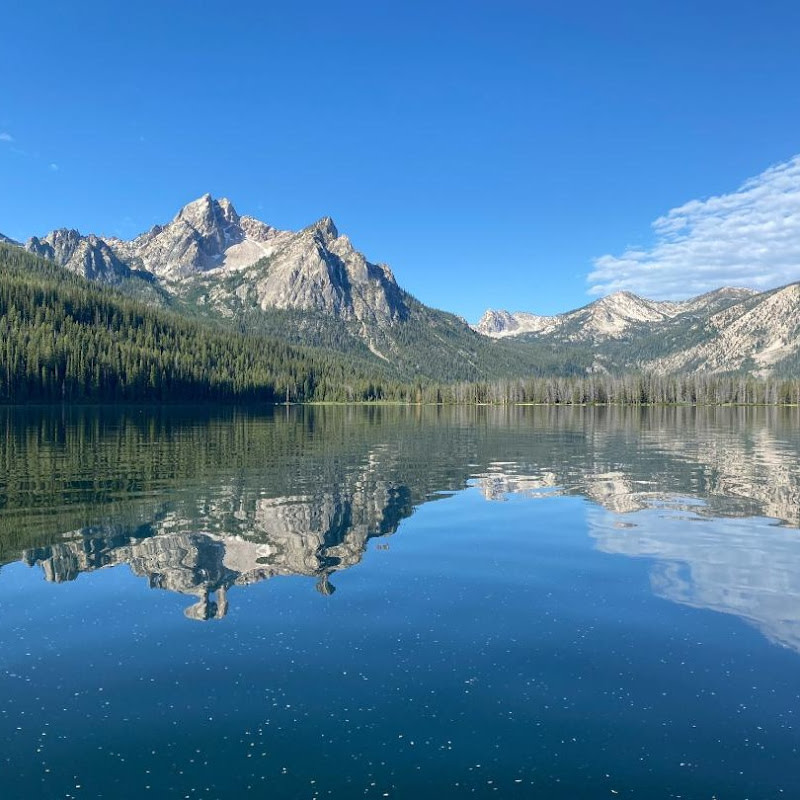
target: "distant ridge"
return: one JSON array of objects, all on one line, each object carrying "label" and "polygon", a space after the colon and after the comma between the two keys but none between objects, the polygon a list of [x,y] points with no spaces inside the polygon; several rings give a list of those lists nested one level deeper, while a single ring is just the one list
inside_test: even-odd
[{"label": "distant ridge", "polygon": [[750,289],[725,287],[684,301],[655,301],[646,299],[629,292],[617,292],[604,297],[576,310],[553,316],[540,316],[527,312],[511,312],[500,310],[487,310],[475,326],[475,330],[487,336],[498,338],[528,334],[547,334],[562,328],[576,328],[575,334],[577,338],[589,339],[598,337],[619,338],[634,324],[663,322],[686,313],[699,313],[720,310],[758,294]]},{"label": "distant ridge", "polygon": [[529,313],[488,310],[474,328],[487,337],[517,341],[520,346],[535,342],[565,349],[582,346],[591,346],[594,355],[593,370],[604,372],[643,370],[664,374],[694,371],[713,373],[745,372],[762,378],[772,374],[795,375],[800,367],[800,283],[760,293],[750,289],[726,287],[680,302],[646,300],[627,292],[615,293],[574,311],[551,317],[540,317]]}]

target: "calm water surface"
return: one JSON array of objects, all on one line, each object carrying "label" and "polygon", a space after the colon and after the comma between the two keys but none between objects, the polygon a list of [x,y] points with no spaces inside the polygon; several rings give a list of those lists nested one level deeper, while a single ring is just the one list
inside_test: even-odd
[{"label": "calm water surface", "polygon": [[0,410],[0,797],[524,798],[800,798],[800,411],[768,409],[515,409],[321,408],[212,412],[131,409]]}]

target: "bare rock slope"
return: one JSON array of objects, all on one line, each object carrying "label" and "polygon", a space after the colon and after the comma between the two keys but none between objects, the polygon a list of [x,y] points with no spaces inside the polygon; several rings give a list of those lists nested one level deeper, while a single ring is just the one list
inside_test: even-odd
[{"label": "bare rock slope", "polygon": [[229,199],[213,199],[209,193],[183,207],[169,223],[157,226],[131,240],[82,234],[75,230],[60,229],[28,241],[25,248],[90,279],[113,284],[132,274],[157,280],[164,290],[175,296],[192,296],[200,303],[217,307],[223,314],[230,315],[233,308],[245,306],[326,312],[345,320],[393,321],[408,314],[402,294],[388,266],[369,263],[353,246],[349,238],[340,234],[329,216],[298,232],[279,230],[250,216],[239,216]]}]

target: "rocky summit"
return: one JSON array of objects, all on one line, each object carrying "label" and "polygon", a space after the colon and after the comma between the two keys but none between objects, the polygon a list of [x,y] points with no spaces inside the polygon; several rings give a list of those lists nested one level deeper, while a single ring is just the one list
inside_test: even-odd
[{"label": "rocky summit", "polygon": [[177,282],[205,272],[248,265],[271,254],[275,239],[280,239],[281,232],[250,217],[240,217],[228,199],[215,200],[207,194],[183,207],[169,224],[155,226],[149,231],[129,241],[110,239],[108,243],[122,259],[164,280]]},{"label": "rocky summit", "polygon": [[77,230],[58,229],[41,238],[32,237],[25,246],[28,251],[53,261],[73,272],[82,275],[88,279],[114,284],[130,276],[130,268],[118,257],[104,240],[94,235],[82,236]]},{"label": "rocky summit", "polygon": [[74,230],[61,229],[27,241],[26,249],[93,280],[114,283],[132,275],[157,280],[165,292],[181,298],[191,294],[197,303],[214,307],[227,317],[243,304],[261,308],[292,309],[330,313],[346,320],[401,319],[407,312],[401,292],[388,266],[369,263],[353,246],[349,238],[340,234],[329,216],[298,232],[280,230],[252,217],[239,215],[230,201],[205,195],[183,207],[169,223],[157,226],[131,240],[82,234]]}]

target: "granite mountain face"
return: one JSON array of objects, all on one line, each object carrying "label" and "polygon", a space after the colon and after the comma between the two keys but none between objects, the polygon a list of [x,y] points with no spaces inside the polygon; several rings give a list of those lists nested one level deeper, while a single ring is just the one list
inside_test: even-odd
[{"label": "granite mountain face", "polygon": [[69,270],[92,280],[115,284],[131,276],[131,270],[113,251],[103,239],[93,235],[83,236],[76,230],[58,229],[41,238],[32,237],[25,246],[28,251],[53,261]]},{"label": "granite mountain face", "polygon": [[[489,310],[473,328],[457,316],[425,306],[402,290],[388,266],[368,261],[327,216],[299,231],[280,230],[250,216],[239,215],[230,201],[205,195],[183,207],[171,221],[128,240],[61,229],[28,240],[25,249],[84,277],[181,312],[229,322],[244,330],[274,334],[294,343],[309,344],[377,360],[404,380],[422,376],[445,380],[478,380],[559,371],[572,374],[640,370],[668,373],[696,370],[718,373],[744,371],[762,376],[792,373],[800,364],[800,286],[794,285],[760,294],[748,289],[724,288],[681,302],[647,300],[628,292],[617,292],[573,311],[553,316]],[[18,244],[0,234],[0,243]]]},{"label": "granite mountain face", "polygon": [[800,363],[800,284],[796,283],[750,297],[710,315],[706,325],[709,335],[691,347],[663,355],[648,364],[652,370],[674,372],[696,370],[715,372],[746,371],[764,377],[774,373],[785,374],[797,374],[797,368]]},{"label": "granite mountain face", "polygon": [[331,218],[324,218],[298,233],[278,230],[254,218],[238,214],[228,199],[215,200],[208,194],[184,206],[169,224],[156,226],[132,240],[86,235],[67,229],[56,230],[41,239],[34,237],[24,245],[30,252],[43,256],[92,280],[115,283],[134,274],[157,279],[165,291],[179,298],[190,295],[228,315],[244,300],[257,307],[317,311],[336,315],[344,319],[397,319],[407,314],[402,295],[388,267],[370,264],[345,236],[340,236]]},{"label": "granite mountain face", "polygon": [[748,289],[727,287],[680,302],[646,300],[628,292],[615,293],[574,311],[548,317],[522,312],[488,310],[474,328],[485,336],[517,343],[522,347],[534,343],[558,348],[566,352],[582,347],[590,347],[594,355],[591,371],[610,372],[635,369],[664,374],[694,371],[713,373],[747,372],[761,377],[792,374],[800,363],[800,283],[761,293]]},{"label": "granite mountain face", "polygon": [[664,321],[669,315],[669,310],[660,308],[661,304],[638,297],[628,292],[619,292],[603,298],[580,309],[555,316],[541,316],[526,312],[487,311],[475,327],[480,333],[497,338],[527,334],[547,334],[558,332],[569,338],[587,340],[598,337],[616,338],[633,323]]},{"label": "granite mountain face", "polygon": [[553,316],[540,316],[526,312],[515,312],[487,310],[474,328],[479,332],[493,338],[556,333],[566,339],[589,341],[624,338],[631,329],[641,325],[656,325],[687,315],[707,315],[724,309],[756,295],[754,290],[727,287],[681,302],[647,300],[627,291],[616,292],[576,310]]}]

